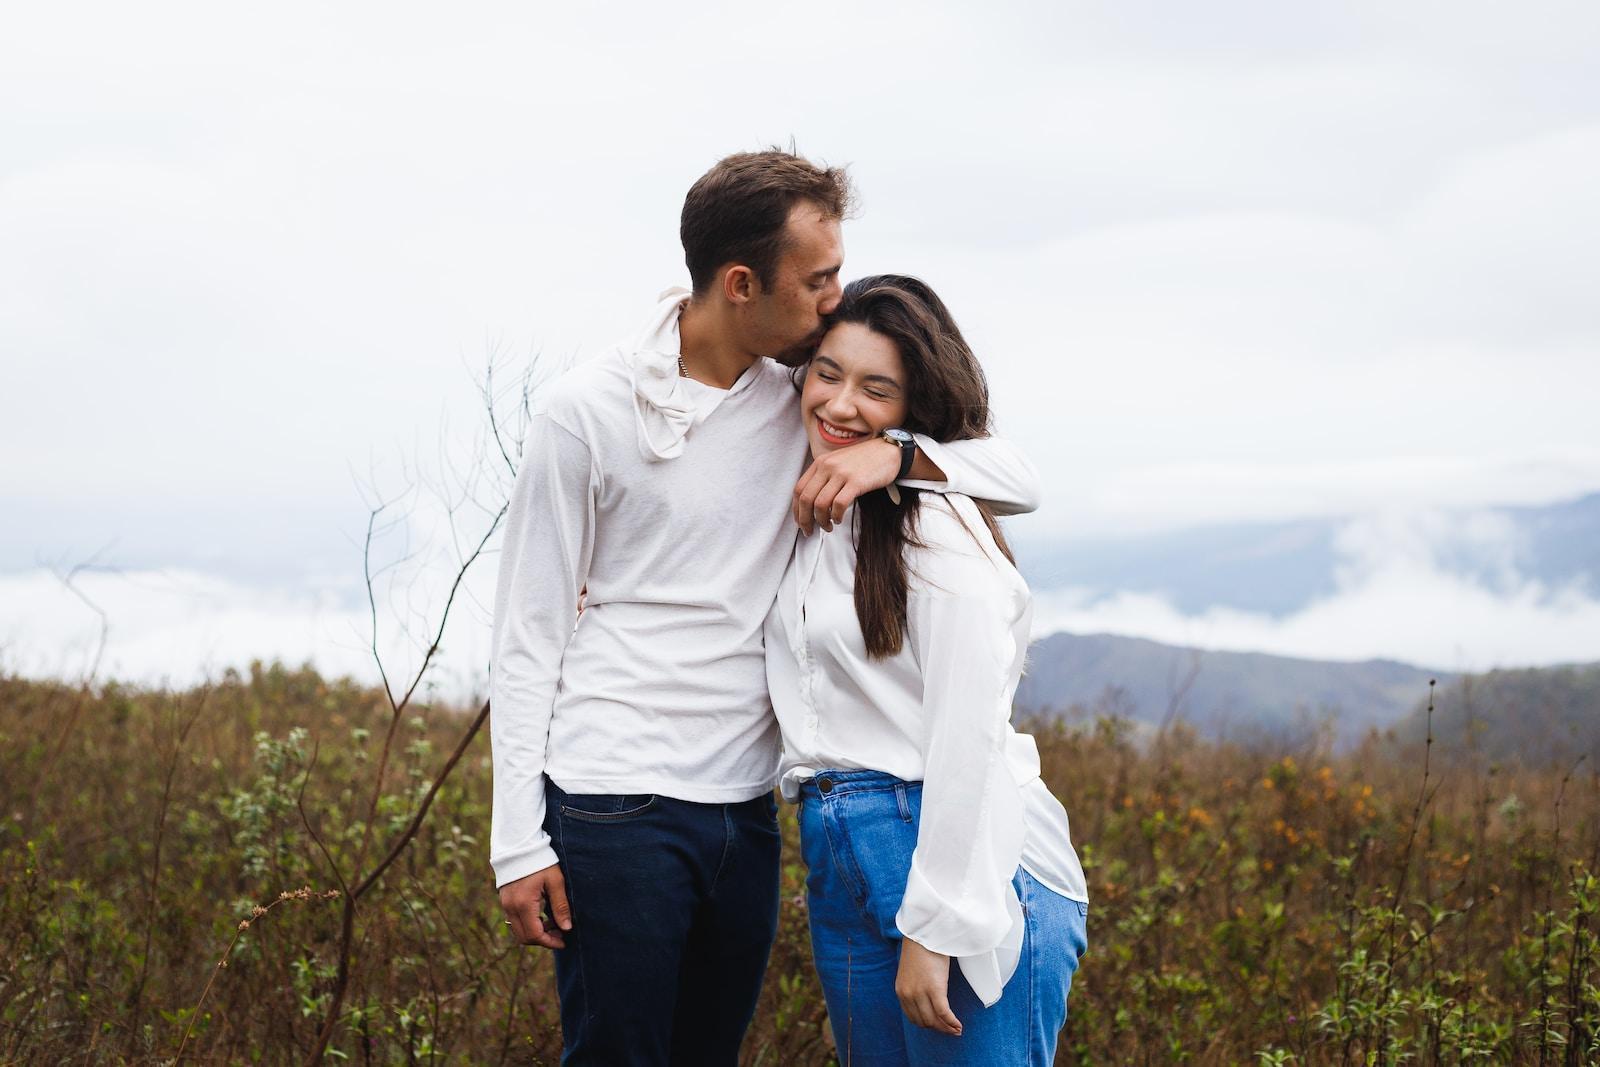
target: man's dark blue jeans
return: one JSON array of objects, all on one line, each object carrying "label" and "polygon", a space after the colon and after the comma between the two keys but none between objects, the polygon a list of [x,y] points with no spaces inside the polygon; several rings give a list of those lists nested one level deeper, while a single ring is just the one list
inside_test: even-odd
[{"label": "man's dark blue jeans", "polygon": [[545,826],[562,866],[574,928],[565,934],[566,948],[555,951],[564,1043],[563,1065],[737,1065],[740,1042],[754,1014],[778,918],[780,840],[772,794],[735,804],[700,804],[657,795],[567,794],[547,778]]}]

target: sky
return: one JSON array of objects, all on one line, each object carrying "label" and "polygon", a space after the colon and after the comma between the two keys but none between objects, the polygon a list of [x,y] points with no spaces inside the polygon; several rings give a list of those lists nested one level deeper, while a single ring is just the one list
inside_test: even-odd
[{"label": "sky", "polygon": [[[991,376],[999,431],[1027,448],[1044,474],[1046,505],[1011,528],[1021,542],[1104,539],[1215,522],[1339,515],[1384,530],[1371,516],[1449,516],[1600,491],[1600,300],[1600,9],[1589,3],[1092,3],[778,5],[304,5],[38,4],[5,15],[0,61],[0,665],[72,674],[91,661],[103,610],[111,627],[101,672],[175,678],[272,655],[366,670],[360,546],[370,501],[467,461],[485,423],[476,384],[491,358],[507,373],[589,357],[632,331],[659,290],[685,279],[675,225],[686,187],[723,153],[780,143],[852,170],[862,210],[846,227],[846,273],[913,272],[944,295]],[[1406,534],[1308,621],[1177,617],[1162,603],[1059,604],[1040,615],[1067,625],[1330,656],[1448,657],[1471,666],[1570,658],[1570,627],[1595,607],[1556,590],[1441,589]],[[417,505],[391,532],[416,573],[397,594],[421,620],[451,556],[432,557],[443,504]],[[1432,643],[1383,626],[1397,597],[1429,619],[1482,619]],[[475,677],[486,585],[475,575],[460,631],[461,677]]]}]

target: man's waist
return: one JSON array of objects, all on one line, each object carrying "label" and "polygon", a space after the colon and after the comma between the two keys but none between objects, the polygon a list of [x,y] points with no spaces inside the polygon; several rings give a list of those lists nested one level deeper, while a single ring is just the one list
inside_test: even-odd
[{"label": "man's waist", "polygon": [[634,639],[597,628],[575,634],[562,659],[557,707],[591,701],[607,706],[615,713],[667,714],[681,712],[692,714],[732,712],[752,708],[770,715],[764,654],[759,637],[683,644],[674,641]]},{"label": "man's waist", "polygon": [[545,771],[547,776],[563,793],[587,795],[646,795],[664,797],[692,803],[715,804],[742,803],[771,793],[776,776],[769,774],[738,782],[723,780],[712,781],[665,776],[585,775],[580,771],[568,771],[553,765]]}]

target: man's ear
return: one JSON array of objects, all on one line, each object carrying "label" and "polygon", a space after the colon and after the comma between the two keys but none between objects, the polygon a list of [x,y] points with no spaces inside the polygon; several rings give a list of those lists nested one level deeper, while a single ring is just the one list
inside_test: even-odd
[{"label": "man's ear", "polygon": [[725,270],[722,276],[722,285],[725,298],[731,303],[738,304],[746,303],[760,295],[760,283],[749,266],[735,265]]}]

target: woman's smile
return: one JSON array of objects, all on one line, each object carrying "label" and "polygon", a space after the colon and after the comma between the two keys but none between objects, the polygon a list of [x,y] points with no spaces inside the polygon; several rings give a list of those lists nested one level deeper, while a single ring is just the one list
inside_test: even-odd
[{"label": "woman's smile", "polygon": [[819,416],[816,420],[819,436],[824,442],[834,445],[850,445],[869,435],[867,431],[847,429],[836,425]]}]

